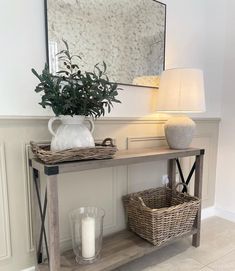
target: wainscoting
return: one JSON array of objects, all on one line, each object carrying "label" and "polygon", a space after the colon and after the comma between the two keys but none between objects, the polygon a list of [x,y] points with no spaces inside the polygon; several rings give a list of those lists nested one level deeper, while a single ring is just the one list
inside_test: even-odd
[{"label": "wainscoting", "polygon": [[[1,118],[0,123],[0,225],[0,271],[18,271],[34,265],[34,253],[32,212],[33,200],[28,161],[29,140],[40,141],[48,141],[50,136],[47,130],[47,124],[48,118]],[[112,233],[125,227],[124,213],[121,200],[122,195],[131,192],[162,185],[162,176],[166,174],[167,161],[161,161],[157,163],[149,163],[88,171],[64,175],[59,180],[60,212],[61,249],[64,250],[71,246],[69,230],[68,212],[83,205],[96,205],[104,208],[106,212],[105,221],[105,234]],[[129,118],[105,118],[96,121],[95,138],[99,140],[106,137],[114,138],[119,149],[138,148],[156,146],[161,146],[166,144],[163,131],[165,121],[152,118],[135,119]],[[214,206],[215,176],[219,119],[197,119],[197,131],[192,146],[206,148],[204,171],[203,202],[203,208]],[[187,175],[193,159],[184,159],[182,163],[185,174]]]},{"label": "wainscoting", "polygon": [[6,259],[10,258],[11,254],[11,244],[10,234],[9,213],[8,199],[7,182],[6,167],[5,156],[5,152],[4,143],[0,141],[0,196],[1,194],[0,200],[1,198],[0,205],[0,221],[3,221],[0,225],[0,234],[1,238],[0,247],[0,261],[6,260]]}]

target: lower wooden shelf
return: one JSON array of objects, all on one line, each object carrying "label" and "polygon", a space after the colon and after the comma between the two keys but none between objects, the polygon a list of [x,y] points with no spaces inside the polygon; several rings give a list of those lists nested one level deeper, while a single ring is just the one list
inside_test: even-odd
[{"label": "lower wooden shelf", "polygon": [[[72,250],[66,252],[61,255],[61,271],[109,271],[119,267],[133,260],[141,257],[159,249],[182,238],[182,237],[186,237],[197,233],[197,229],[193,229],[192,231],[178,237],[172,239],[160,246],[154,246],[149,243],[135,234],[127,230],[122,231],[108,237],[104,238],[104,241],[101,259],[94,263],[89,265],[79,265],[75,262],[74,255]],[[41,264],[37,267],[39,271],[49,271],[49,268],[47,264]]]}]

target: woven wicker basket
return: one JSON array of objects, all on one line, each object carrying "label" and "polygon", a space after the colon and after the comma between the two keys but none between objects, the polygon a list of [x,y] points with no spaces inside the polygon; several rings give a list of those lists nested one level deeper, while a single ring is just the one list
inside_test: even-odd
[{"label": "woven wicker basket", "polygon": [[51,151],[50,149],[50,145],[48,144],[44,145],[35,143],[36,142],[30,142],[31,147],[33,152],[35,156],[45,163],[48,164],[53,164],[63,162],[98,159],[108,159],[113,158],[117,150],[117,148],[113,143],[111,138],[107,138],[101,143],[103,144],[94,144],[97,146],[90,148],[75,148],[62,151]]},{"label": "woven wicker basket", "polygon": [[154,189],[146,190],[142,192],[135,193],[122,197],[127,214],[128,220],[128,224],[131,230],[154,245],[159,246],[165,242],[192,231],[196,215],[199,209],[200,201],[198,198],[164,187]]}]

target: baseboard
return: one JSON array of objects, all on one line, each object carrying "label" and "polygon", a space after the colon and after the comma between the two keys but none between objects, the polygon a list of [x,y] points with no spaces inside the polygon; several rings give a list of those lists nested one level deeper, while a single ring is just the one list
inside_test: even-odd
[{"label": "baseboard", "polygon": [[214,208],[216,209],[216,216],[217,216],[230,221],[233,222],[235,222],[235,212],[231,212],[218,207]]},{"label": "baseboard", "polygon": [[36,267],[32,267],[28,268],[21,271],[36,271],[35,268]]},{"label": "baseboard", "polygon": [[213,207],[206,208],[202,210],[202,216],[201,214],[202,220],[215,216],[228,220],[232,222],[235,222],[235,212],[231,212],[221,208],[220,207],[212,206]]},{"label": "baseboard", "polygon": [[202,209],[201,218],[203,220],[217,215],[217,214],[215,206],[211,206],[213,207],[207,207],[209,208]]}]

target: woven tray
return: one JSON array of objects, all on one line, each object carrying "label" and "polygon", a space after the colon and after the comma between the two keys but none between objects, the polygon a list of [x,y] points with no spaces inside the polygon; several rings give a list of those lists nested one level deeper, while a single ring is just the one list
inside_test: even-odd
[{"label": "woven tray", "polygon": [[75,161],[85,160],[102,159],[112,159],[115,154],[117,150],[117,148],[113,143],[112,139],[111,138],[107,138],[100,144],[95,144],[95,147],[89,148],[75,148],[62,151],[52,151],[50,150],[50,146],[49,144],[45,145],[34,143],[36,142],[30,142],[31,147],[33,152],[35,156],[45,163],[48,164],[52,164],[64,162]]},{"label": "woven tray", "polygon": [[154,245],[158,246],[172,239],[192,231],[192,230],[196,215],[199,209],[200,204],[200,200],[197,198],[184,193],[178,192],[169,188],[163,187],[146,190],[141,192],[130,194],[123,197],[123,200],[128,219],[128,224],[131,230]]}]

